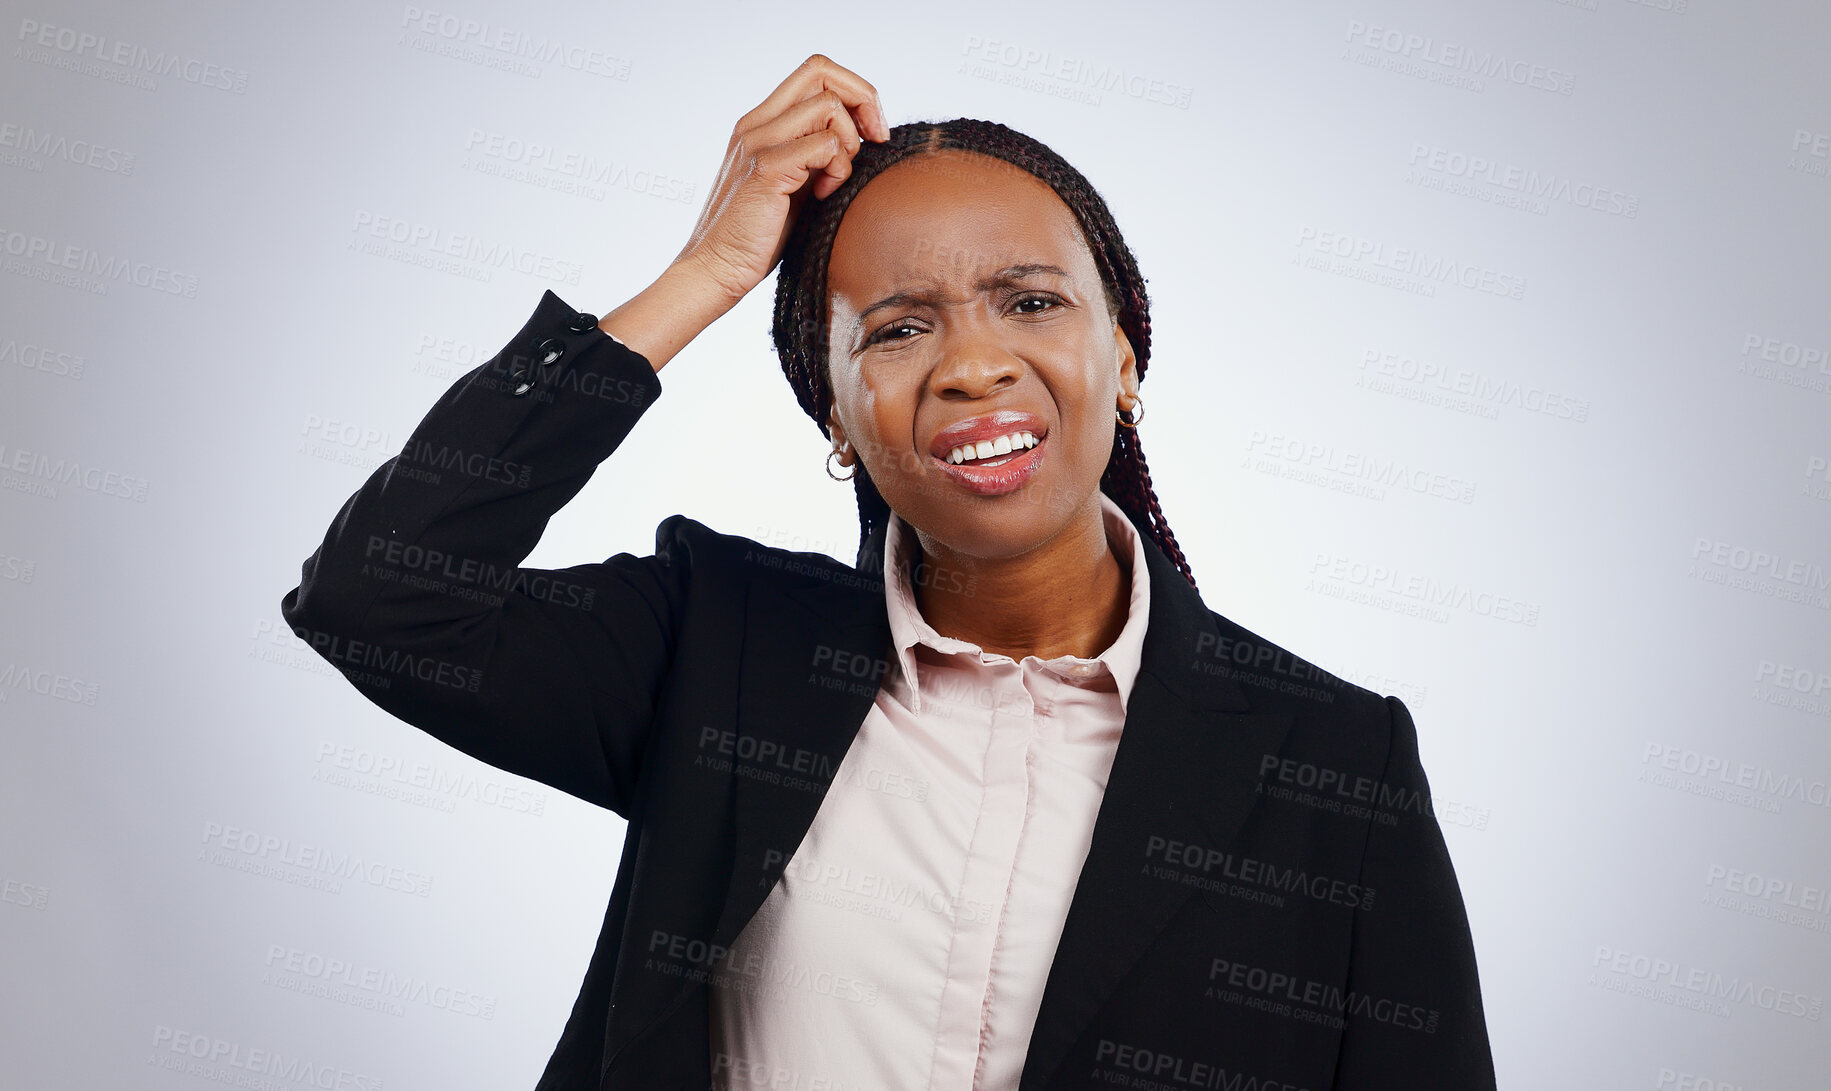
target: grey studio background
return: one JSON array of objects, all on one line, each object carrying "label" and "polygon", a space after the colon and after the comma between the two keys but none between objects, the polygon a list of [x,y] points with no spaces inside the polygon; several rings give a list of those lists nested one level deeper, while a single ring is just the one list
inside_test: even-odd
[{"label": "grey studio background", "polygon": [[[1831,967],[1831,314],[1825,304],[1831,241],[1831,16],[1821,4],[1674,0],[997,6],[946,2],[893,12],[848,5],[96,3],[6,1],[0,88],[0,863],[0,1085],[21,1088],[531,1088],[568,1014],[611,887],[623,826],[613,814],[475,762],[381,713],[286,629],[277,606],[341,505],[454,381],[498,350],[547,290],[602,314],[644,287],[685,242],[735,123],[809,53],[820,50],[877,83],[892,120],[996,118],[1052,144],[1105,194],[1151,282],[1154,342],[1141,434],[1163,503],[1211,607],[1345,677],[1408,702],[1469,909],[1502,1086],[1777,1090],[1824,1087]],[[653,549],[654,525],[676,511],[777,546],[854,557],[852,493],[821,472],[826,443],[794,403],[767,337],[773,278],[665,368],[662,396],[526,562],[551,568]]]}]

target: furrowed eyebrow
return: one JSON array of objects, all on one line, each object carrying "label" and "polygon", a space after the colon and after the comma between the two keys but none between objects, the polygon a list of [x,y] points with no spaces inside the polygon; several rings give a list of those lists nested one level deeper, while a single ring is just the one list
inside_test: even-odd
[{"label": "furrowed eyebrow", "polygon": [[[974,285],[977,291],[986,291],[1040,273],[1054,274],[1066,278],[1072,276],[1066,270],[1052,264],[1042,263],[1026,263],[1007,266],[982,278]],[[882,308],[920,302],[931,302],[934,297],[918,292],[898,292],[871,304],[860,312],[858,319],[860,325],[874,312]]]}]

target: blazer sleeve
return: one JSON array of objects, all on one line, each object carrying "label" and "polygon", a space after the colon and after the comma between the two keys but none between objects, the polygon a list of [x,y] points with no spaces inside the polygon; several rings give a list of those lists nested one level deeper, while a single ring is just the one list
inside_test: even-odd
[{"label": "blazer sleeve", "polygon": [[579,491],[660,393],[661,383],[647,359],[597,328],[597,316],[574,310],[549,289],[520,331],[494,357],[455,381],[418,425],[399,454],[382,464],[344,504],[279,608],[291,629],[378,707],[483,761],[627,815],[655,702],[673,654],[676,620],[682,614],[689,565],[662,523],[654,556],[616,555],[603,562],[551,570],[520,567],[554,513]]},{"label": "blazer sleeve", "polygon": [[1381,784],[1382,802],[1370,827],[1360,882],[1377,900],[1358,912],[1352,942],[1348,1005],[1334,1084],[1335,1091],[1378,1091],[1399,1087],[1419,1088],[1494,1089],[1496,1081],[1486,1027],[1472,937],[1461,893],[1441,830],[1431,807],[1428,782],[1420,762],[1415,725],[1404,703],[1389,696],[1390,748]]}]

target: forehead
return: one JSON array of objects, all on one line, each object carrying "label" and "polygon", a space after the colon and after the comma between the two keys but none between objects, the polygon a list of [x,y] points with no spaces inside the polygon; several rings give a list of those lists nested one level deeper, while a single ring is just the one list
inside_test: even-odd
[{"label": "forehead", "polygon": [[829,259],[828,288],[835,295],[857,304],[862,294],[926,283],[947,284],[963,282],[985,272],[1023,261],[1058,264],[1080,277],[1098,280],[1097,270],[1074,215],[1052,188],[1029,172],[994,157],[950,149],[903,161],[883,171],[860,190],[841,220]]}]

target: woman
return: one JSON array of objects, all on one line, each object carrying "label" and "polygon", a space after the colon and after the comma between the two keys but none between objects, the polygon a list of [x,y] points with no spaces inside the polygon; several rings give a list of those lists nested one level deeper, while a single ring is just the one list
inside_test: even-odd
[{"label": "woman", "polygon": [[[473,756],[615,810],[629,822],[613,898],[575,1006],[539,1088],[1493,1087],[1470,931],[1403,705],[1338,680],[1208,610],[1158,505],[1136,436],[1150,332],[1144,283],[1102,200],[1078,173],[1036,141],[984,121],[889,127],[872,85],[817,54],[736,125],[714,192],[684,250],[650,287],[601,319],[547,294],[503,352],[453,385],[406,443],[346,504],[281,607],[288,623],[378,705]],[[766,547],[677,515],[660,524],[655,553],[548,571],[519,568],[548,521],[620,445],[661,388],[656,374],[684,345],[766,278],[780,260],[774,338],[799,402],[831,440],[828,474],[854,482],[862,529],[857,567]],[[654,437],[665,460],[725,455],[710,424],[694,437]]]}]

